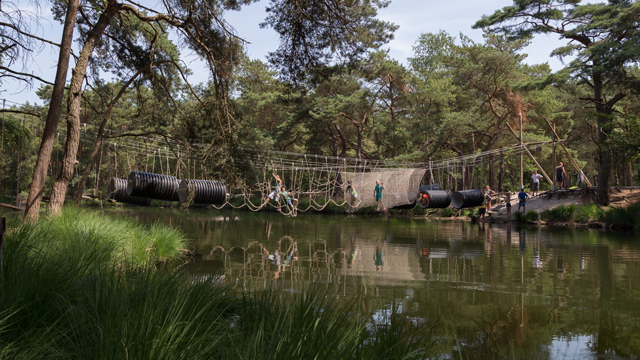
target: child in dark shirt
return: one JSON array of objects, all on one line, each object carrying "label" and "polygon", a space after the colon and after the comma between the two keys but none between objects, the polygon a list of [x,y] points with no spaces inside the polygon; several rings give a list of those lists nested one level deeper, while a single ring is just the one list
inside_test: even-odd
[{"label": "child in dark shirt", "polygon": [[522,186],[518,195],[519,201],[518,211],[520,211],[521,206],[523,209],[523,214],[527,213],[526,212],[526,206],[525,208],[526,203],[526,199],[529,197],[527,193],[525,192],[524,191],[524,186]]}]

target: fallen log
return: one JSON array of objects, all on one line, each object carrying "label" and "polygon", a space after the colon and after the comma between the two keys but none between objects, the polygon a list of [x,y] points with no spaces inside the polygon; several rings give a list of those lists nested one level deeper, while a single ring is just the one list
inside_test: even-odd
[{"label": "fallen log", "polygon": [[2,203],[0,203],[0,207],[7,208],[16,211],[24,211],[24,208],[23,208],[16,206],[8,204]]}]

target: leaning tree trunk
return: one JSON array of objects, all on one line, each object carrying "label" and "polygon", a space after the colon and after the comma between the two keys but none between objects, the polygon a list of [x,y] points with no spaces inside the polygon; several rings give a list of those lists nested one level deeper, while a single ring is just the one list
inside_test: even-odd
[{"label": "leaning tree trunk", "polygon": [[59,215],[65,200],[68,185],[72,178],[80,139],[80,119],[82,86],[89,60],[97,44],[105,30],[117,12],[115,0],[109,0],[107,7],[92,30],[88,34],[87,39],[80,53],[75,67],[72,72],[72,77],[68,97],[68,113],[66,117],[67,125],[67,136],[61,170],[52,190],[50,203],[47,209],[47,214]]},{"label": "leaning tree trunk", "polygon": [[52,152],[64,94],[64,90],[68,69],[71,46],[73,41],[73,31],[77,14],[78,4],[78,0],[70,0],[67,11],[62,36],[57,69],[48,112],[38,155],[34,169],[33,176],[26,205],[24,220],[37,221],[47,176],[47,168],[50,164]]},{"label": "leaning tree trunk", "polygon": [[99,150],[103,140],[104,129],[110,117],[111,112],[114,106],[121,97],[132,82],[142,72],[139,70],[123,85],[114,99],[110,102],[99,127],[97,136],[88,160],[87,165],[82,175],[79,185],[78,191],[75,198],[75,205],[79,205],[85,188],[88,177],[92,170],[93,166],[94,160]]}]

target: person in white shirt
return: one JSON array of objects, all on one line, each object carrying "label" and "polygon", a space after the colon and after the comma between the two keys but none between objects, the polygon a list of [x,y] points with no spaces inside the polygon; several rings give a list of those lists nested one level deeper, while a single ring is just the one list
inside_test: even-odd
[{"label": "person in white shirt", "polygon": [[537,173],[537,170],[534,170],[534,172],[532,176],[533,182],[532,192],[532,196],[536,196],[538,194],[540,183],[540,181],[539,181],[543,176]]}]

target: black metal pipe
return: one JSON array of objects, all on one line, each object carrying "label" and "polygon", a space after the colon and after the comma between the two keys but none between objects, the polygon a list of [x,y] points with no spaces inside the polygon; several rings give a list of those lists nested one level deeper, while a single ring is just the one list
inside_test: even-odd
[{"label": "black metal pipe", "polygon": [[482,205],[484,201],[484,196],[481,190],[477,189],[470,190],[465,190],[452,193],[451,202],[454,208],[459,209],[463,208],[474,207]]},{"label": "black metal pipe", "polygon": [[128,175],[127,191],[127,195],[167,201],[179,201],[178,191],[179,181],[176,177],[158,174],[134,171],[133,171]]},{"label": "black metal pipe", "polygon": [[443,188],[438,184],[431,184],[429,185],[420,186],[419,188],[420,192],[423,192],[429,190],[443,190]]},{"label": "black metal pipe", "polygon": [[422,190],[423,186],[419,188],[421,189],[418,201],[418,205],[425,209],[440,208],[446,208],[450,205],[451,201],[451,196],[449,192],[445,190]]},{"label": "black metal pipe", "polygon": [[127,190],[127,180],[118,178],[112,178],[109,183],[108,188],[108,192],[107,199],[110,200],[112,199],[118,202],[144,206],[148,206],[152,199],[141,197],[137,197],[128,195]]},{"label": "black metal pipe", "polygon": [[194,190],[193,204],[223,204],[226,199],[226,187],[223,182],[210,180],[188,179],[184,179],[180,181],[178,193],[180,202],[186,202],[189,190]]}]

